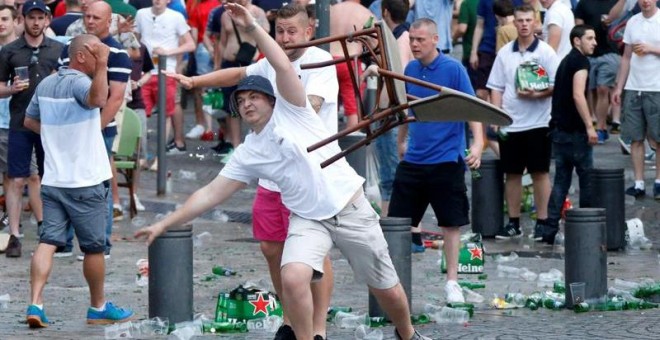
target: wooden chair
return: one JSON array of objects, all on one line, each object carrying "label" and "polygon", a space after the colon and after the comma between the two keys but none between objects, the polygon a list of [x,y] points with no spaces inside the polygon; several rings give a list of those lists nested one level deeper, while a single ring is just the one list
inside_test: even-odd
[{"label": "wooden chair", "polygon": [[121,128],[121,132],[119,136],[118,148],[114,156],[115,166],[118,174],[124,175],[124,182],[117,180],[119,187],[125,187],[129,189],[130,205],[130,217],[133,218],[137,213],[135,198],[134,185],[136,178],[139,165],[139,150],[141,131],[142,127],[138,116],[136,112],[129,108],[125,108]]}]

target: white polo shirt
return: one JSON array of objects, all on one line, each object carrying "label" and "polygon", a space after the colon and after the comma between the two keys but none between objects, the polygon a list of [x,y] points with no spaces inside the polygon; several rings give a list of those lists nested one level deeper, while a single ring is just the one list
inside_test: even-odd
[{"label": "white polo shirt", "polygon": [[519,132],[548,126],[550,120],[551,104],[551,96],[541,99],[526,99],[518,97],[515,82],[516,68],[524,62],[533,61],[544,67],[548,75],[550,86],[554,86],[555,75],[560,60],[554,50],[546,43],[536,38],[526,51],[520,51],[517,40],[512,41],[503,46],[498,52],[487,83],[487,88],[503,92],[502,109],[514,119],[512,125],[501,128],[507,132]]},{"label": "white polo shirt", "polygon": [[326,219],[334,216],[342,210],[365,181],[343,158],[322,169],[320,163],[338,153],[340,149],[336,141],[310,153],[306,150],[308,146],[330,136],[322,121],[308,102],[305,108],[292,105],[282,98],[278,96],[271,119],[259,134],[252,132],[246,137],[245,142],[236,148],[230,160],[221,171],[219,175],[241,182],[248,183],[260,178],[271,180],[279,186],[284,204],[291,212],[307,219],[318,220]]},{"label": "white polo shirt", "polygon": [[[660,91],[660,56],[652,54],[648,54],[640,56],[633,52],[631,56],[629,74],[624,88],[627,90],[640,91],[648,91],[655,92]],[[660,46],[660,10],[657,10],[655,14],[650,18],[646,18],[640,13],[636,14],[628,20],[624,34],[623,41],[626,44],[631,45],[639,42],[643,42],[652,46]]]},{"label": "white polo shirt", "polygon": [[570,8],[558,0],[556,0],[547,10],[545,14],[542,30],[543,36],[547,43],[548,37],[548,29],[550,25],[555,25],[561,28],[561,36],[557,54],[560,60],[564,58],[569,53],[572,48],[570,37],[570,33],[575,25],[575,21],[574,16]]}]

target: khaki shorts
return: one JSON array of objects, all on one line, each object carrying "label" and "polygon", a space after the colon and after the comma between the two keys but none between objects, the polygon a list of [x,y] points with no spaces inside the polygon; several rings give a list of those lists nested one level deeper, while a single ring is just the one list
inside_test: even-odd
[{"label": "khaki shorts", "polygon": [[314,269],[313,280],[319,280],[323,274],[323,262],[329,250],[335,245],[347,259],[352,268],[356,281],[365,283],[372,288],[381,289],[388,289],[393,287],[400,281],[389,256],[388,246],[381,229],[378,216],[362,193],[357,199],[350,203],[334,217],[324,220],[311,220],[292,214],[282,257],[281,266],[291,263],[305,263]]}]

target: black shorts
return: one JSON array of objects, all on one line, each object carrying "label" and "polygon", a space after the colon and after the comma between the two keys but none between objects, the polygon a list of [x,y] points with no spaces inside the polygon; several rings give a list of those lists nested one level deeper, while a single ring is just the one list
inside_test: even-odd
[{"label": "black shorts", "polygon": [[[235,118],[240,116],[236,113],[231,111],[230,103],[230,99],[232,94],[238,86],[231,86],[229,87],[225,87],[221,88],[224,98],[223,105],[222,109],[233,117]],[[238,67],[241,67],[241,65],[234,61],[222,60],[221,67],[222,69]]]},{"label": "black shorts", "polygon": [[478,52],[479,62],[475,77],[476,79],[474,87],[477,89],[487,89],[487,85],[488,79],[496,57],[496,54]]},{"label": "black shorts", "polygon": [[517,174],[523,174],[525,169],[530,173],[538,173],[549,172],[551,153],[551,140],[549,134],[549,128],[544,127],[518,132],[509,132],[506,140],[499,138],[500,154],[500,163],[504,173]]},{"label": "black shorts", "polygon": [[417,226],[421,220],[429,204],[434,210],[439,226],[446,227],[460,227],[469,223],[469,206],[464,176],[465,172],[465,164],[461,161],[457,163],[452,162],[426,165],[413,164],[402,160],[397,167],[389,209],[388,217],[404,217],[411,218],[413,226]]}]

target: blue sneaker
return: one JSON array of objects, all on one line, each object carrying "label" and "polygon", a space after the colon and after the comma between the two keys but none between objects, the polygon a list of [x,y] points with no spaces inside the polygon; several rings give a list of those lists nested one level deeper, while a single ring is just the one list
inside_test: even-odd
[{"label": "blue sneaker", "polygon": [[30,328],[44,328],[48,327],[49,322],[43,310],[34,305],[29,305],[27,309],[26,316],[27,323]]},{"label": "blue sneaker", "polygon": [[608,130],[597,130],[598,144],[604,144],[607,139],[608,141],[609,137],[609,133],[606,131]]},{"label": "blue sneaker", "polygon": [[426,248],[425,249],[424,245],[418,245],[414,243],[412,243],[411,246],[411,252],[414,253],[424,253]]},{"label": "blue sneaker", "polygon": [[131,320],[134,314],[132,310],[128,309],[125,309],[114,306],[114,304],[110,302],[106,302],[105,309],[104,311],[96,311],[88,307],[87,316],[87,324],[109,324],[126,322]]}]

